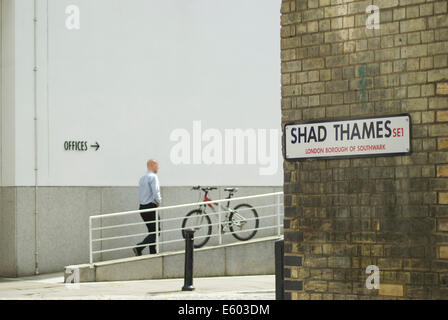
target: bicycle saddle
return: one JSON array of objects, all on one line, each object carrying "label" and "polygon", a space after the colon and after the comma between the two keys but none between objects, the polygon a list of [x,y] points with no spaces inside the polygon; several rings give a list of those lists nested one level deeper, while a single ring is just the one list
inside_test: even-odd
[{"label": "bicycle saddle", "polygon": [[229,192],[237,192],[238,190],[238,188],[224,188],[224,191]]},{"label": "bicycle saddle", "polygon": [[194,186],[193,185],[192,190],[198,190],[200,189],[204,191],[209,191],[219,189],[216,187],[204,187],[198,186]]}]

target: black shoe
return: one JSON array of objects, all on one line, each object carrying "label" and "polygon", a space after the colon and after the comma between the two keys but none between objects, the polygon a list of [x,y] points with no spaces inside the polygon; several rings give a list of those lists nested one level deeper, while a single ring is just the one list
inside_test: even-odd
[{"label": "black shoe", "polygon": [[135,256],[141,256],[142,255],[141,250],[140,252],[137,248],[133,248],[133,253],[134,251]]}]

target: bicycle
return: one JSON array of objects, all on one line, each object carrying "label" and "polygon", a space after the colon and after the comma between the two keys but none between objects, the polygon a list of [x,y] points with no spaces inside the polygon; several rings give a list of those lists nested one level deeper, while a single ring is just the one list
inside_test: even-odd
[{"label": "bicycle", "polygon": [[[230,207],[230,200],[229,200],[225,206],[215,203],[201,204],[198,208],[188,212],[182,223],[182,235],[185,239],[185,228],[193,228],[195,232],[194,248],[202,248],[209,240],[212,233],[212,224],[209,215],[205,210],[210,207],[215,214],[217,209],[222,209],[225,213],[225,217],[221,223],[221,228],[220,232],[223,234],[230,231],[235,238],[241,241],[247,241],[254,237],[259,226],[259,221],[258,214],[254,207],[248,204],[240,204],[233,208]],[[218,189],[217,187],[207,187],[195,186],[190,190],[202,190],[204,193],[203,202],[213,201],[207,196],[210,191]],[[229,193],[226,199],[231,199],[238,188],[225,188],[224,191]]]}]

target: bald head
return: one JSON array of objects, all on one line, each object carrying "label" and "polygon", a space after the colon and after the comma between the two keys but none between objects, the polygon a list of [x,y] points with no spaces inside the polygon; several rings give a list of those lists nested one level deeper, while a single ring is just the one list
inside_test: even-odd
[{"label": "bald head", "polygon": [[155,173],[159,172],[158,171],[158,161],[154,159],[149,159],[147,162],[147,169],[153,171]]}]

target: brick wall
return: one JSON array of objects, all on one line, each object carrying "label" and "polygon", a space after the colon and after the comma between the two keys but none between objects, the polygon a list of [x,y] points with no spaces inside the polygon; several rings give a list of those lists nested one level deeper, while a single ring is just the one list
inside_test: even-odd
[{"label": "brick wall", "polygon": [[[415,0],[301,0],[291,1],[283,0],[281,9],[282,103],[282,122],[339,119],[407,113],[412,116],[412,155],[403,156],[338,160],[284,161],[285,223],[285,287],[287,299],[448,299],[448,24],[447,1]],[[380,270],[380,290],[365,288],[366,275],[365,270],[368,265],[377,265]],[[366,29],[367,8],[371,3],[380,7],[380,29]]]}]

